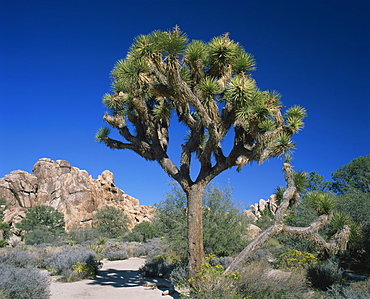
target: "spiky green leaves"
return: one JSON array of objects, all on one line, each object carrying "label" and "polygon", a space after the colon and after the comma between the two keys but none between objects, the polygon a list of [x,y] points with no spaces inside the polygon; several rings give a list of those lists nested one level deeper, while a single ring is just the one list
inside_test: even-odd
[{"label": "spiky green leaves", "polygon": [[329,214],[333,212],[335,206],[335,202],[333,197],[331,194],[320,192],[309,192],[306,197],[306,199],[312,206],[315,210],[318,215]]},{"label": "spiky green leaves", "polygon": [[209,77],[207,77],[200,81],[200,82],[198,86],[202,94],[202,96],[205,100],[209,99],[213,99],[214,95],[219,93],[222,91],[221,87],[215,78]]},{"label": "spiky green leaves", "polygon": [[163,101],[155,105],[152,111],[153,113],[153,115],[156,121],[164,123],[169,121],[173,107],[170,101]]},{"label": "spiky green leaves", "polygon": [[274,119],[270,117],[267,117],[259,123],[258,126],[262,131],[272,131],[276,129],[276,125]]},{"label": "spiky green leaves", "polygon": [[115,98],[110,94],[106,93],[103,97],[103,99],[102,101],[105,107],[113,112],[113,114],[116,114],[120,112],[118,111],[122,111],[122,101],[118,101],[116,96],[116,98]]},{"label": "spiky green leaves", "polygon": [[236,56],[232,63],[233,71],[238,74],[243,73],[249,73],[254,70],[255,70],[256,66],[255,60],[253,56],[253,55],[250,54],[243,51],[245,50],[240,49],[238,54]]},{"label": "spiky green leaves", "polygon": [[278,148],[281,154],[289,154],[294,148],[294,144],[291,140],[291,136],[285,132],[281,132],[277,137],[273,143],[274,147]]},{"label": "spiky green leaves", "polygon": [[185,53],[185,62],[190,65],[197,62],[198,61],[203,61],[206,59],[207,51],[207,45],[201,41],[197,40],[195,40],[190,43],[187,46]]},{"label": "spiky green leaves", "polygon": [[231,79],[226,88],[224,95],[225,99],[230,101],[237,107],[242,107],[246,104],[250,102],[254,93],[256,89],[255,82],[251,79],[246,76],[242,75],[238,75]]},{"label": "spiky green leaves", "polygon": [[158,41],[161,49],[164,53],[164,54],[169,56],[171,58],[176,58],[184,52],[186,44],[187,44],[188,40],[186,34],[182,32],[177,28],[176,28],[170,32],[167,32],[160,36],[161,37]]},{"label": "spiky green leaves", "polygon": [[303,108],[299,106],[294,106],[289,109],[286,112],[284,116],[285,116],[286,121],[288,128],[292,131],[290,132],[295,133],[302,129],[304,125],[303,119],[306,117],[306,110]]},{"label": "spiky green leaves", "polygon": [[131,60],[146,58],[144,59],[151,58],[155,56],[162,55],[171,57],[175,58],[182,54],[188,41],[186,34],[180,31],[178,27],[176,27],[171,31],[155,31],[148,35],[141,35],[137,37],[131,47],[130,52],[127,58]]},{"label": "spiky green leaves", "polygon": [[135,38],[133,45],[131,46],[129,54],[127,58],[132,60],[139,59],[148,58],[160,52],[159,45],[156,41],[157,40],[159,35],[163,34],[162,32],[158,31],[154,31],[152,34],[148,35],[139,35],[139,36]]},{"label": "spiky green leaves", "polygon": [[209,64],[217,64],[221,65],[232,64],[237,54],[240,53],[240,46],[236,43],[228,38],[227,33],[225,35],[213,38],[208,45],[208,54]]},{"label": "spiky green leaves", "polygon": [[107,127],[103,127],[99,129],[95,136],[95,140],[98,142],[104,142],[104,139],[106,139],[110,133],[110,129]]},{"label": "spiky green leaves", "polygon": [[113,89],[117,92],[121,91],[125,92],[130,91],[135,92],[135,90],[139,89],[146,83],[146,78],[145,74],[149,71],[149,67],[146,61],[139,59],[131,60],[127,59],[125,60],[119,60],[116,64],[111,73],[112,77],[114,78],[113,85]]}]

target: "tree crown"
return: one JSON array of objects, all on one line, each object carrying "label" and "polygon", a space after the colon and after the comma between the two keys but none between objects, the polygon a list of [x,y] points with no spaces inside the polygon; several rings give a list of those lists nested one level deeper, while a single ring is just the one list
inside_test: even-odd
[{"label": "tree crown", "polygon": [[[239,170],[246,164],[252,161],[262,162],[269,158],[289,153],[294,147],[291,136],[301,130],[306,112],[304,108],[295,106],[282,113],[281,97],[277,92],[260,90],[251,74],[255,67],[255,60],[240,44],[230,39],[228,34],[216,37],[207,43],[197,40],[189,41],[186,35],[177,26],[171,31],[155,31],[147,35],[141,35],[136,38],[125,59],[118,61],[112,71],[112,93],[103,95],[103,103],[109,111],[103,118],[112,127],[117,129],[124,142],[109,137],[109,128],[101,128],[95,137],[111,148],[132,150],[148,160],[157,160],[164,170],[184,187],[192,183],[189,172],[191,158],[194,154],[199,161],[201,166],[197,180],[210,180],[224,170],[237,165]],[[189,131],[182,147],[180,165],[176,166],[168,157],[169,126],[175,112],[179,122],[185,125]],[[234,132],[232,149],[226,153],[221,143],[230,129]]]}]

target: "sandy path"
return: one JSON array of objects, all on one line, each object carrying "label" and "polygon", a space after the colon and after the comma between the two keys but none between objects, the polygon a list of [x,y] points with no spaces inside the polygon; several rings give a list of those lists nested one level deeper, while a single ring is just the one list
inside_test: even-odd
[{"label": "sandy path", "polygon": [[[179,298],[178,294],[162,296],[162,290],[158,289],[150,289],[141,285],[137,270],[144,264],[145,259],[141,258],[129,258],[131,259],[120,261],[105,261],[103,265],[95,279],[79,281],[78,282],[68,283],[52,282],[50,287],[51,293],[51,299],[72,299],[76,298],[81,299],[99,299],[103,298],[114,299],[137,299],[174,298]],[[157,282],[157,281],[145,279],[148,281]]]}]

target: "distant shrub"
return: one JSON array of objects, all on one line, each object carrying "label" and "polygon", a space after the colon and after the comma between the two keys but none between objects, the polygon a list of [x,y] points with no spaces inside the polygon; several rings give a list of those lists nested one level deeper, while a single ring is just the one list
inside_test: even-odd
[{"label": "distant shrub", "polygon": [[272,298],[276,299],[297,298],[306,298],[306,296],[308,289],[306,282],[304,271],[295,270],[294,274],[272,269],[267,261],[262,260],[260,261],[254,261],[242,268],[238,273],[240,277],[236,284],[237,292],[245,298],[271,299]]},{"label": "distant shrub", "polygon": [[38,270],[34,268],[19,268],[8,265],[2,264],[0,262],[0,298],[5,299],[46,299],[50,297],[50,293],[49,288],[50,282],[47,273]]},{"label": "distant shrub", "polygon": [[313,254],[306,252],[293,249],[287,252],[280,255],[279,257],[278,268],[283,268],[289,270],[303,269],[309,266],[314,265],[318,263],[318,260]]},{"label": "distant shrub", "polygon": [[37,228],[27,233],[24,237],[25,244],[30,245],[51,244],[57,244],[59,240],[60,242],[60,236],[63,234],[60,232],[53,232],[45,230],[40,228]]},{"label": "distant shrub", "polygon": [[188,274],[188,261],[186,260],[173,264],[173,268],[168,277],[169,281],[174,285],[178,285],[178,284],[182,285],[186,283],[189,277]]},{"label": "distant shrub", "polygon": [[105,206],[105,207],[97,211],[94,217],[93,223],[93,227],[97,229],[101,233],[109,237],[115,238],[123,235],[123,233],[127,232],[130,224],[130,221],[126,213],[122,210],[116,208],[112,206]]},{"label": "distant shrub", "polygon": [[124,260],[129,258],[129,253],[128,255],[127,251],[121,250],[117,251],[109,251],[104,253],[105,258],[106,258],[111,261],[118,260]]},{"label": "distant shrub", "polygon": [[63,232],[65,225],[64,218],[64,214],[49,206],[37,206],[30,209],[26,212],[26,216],[21,222],[16,224],[16,227],[28,232],[32,231],[36,229],[41,229],[45,231],[58,232]]},{"label": "distant shrub", "polygon": [[328,299],[369,299],[370,297],[370,289],[354,289],[351,287],[346,287],[336,284],[338,285],[334,285],[331,287],[324,293],[323,298]]},{"label": "distant shrub", "polygon": [[154,238],[149,240],[145,243],[138,246],[133,250],[133,256],[139,257],[142,256],[149,256],[149,257],[158,255],[162,254],[167,246],[164,244],[160,238]]},{"label": "distant shrub", "polygon": [[141,242],[147,242],[147,240],[158,237],[160,237],[164,234],[160,228],[160,222],[158,221],[151,222],[147,221],[143,221],[135,226],[133,229],[124,239],[128,241]]},{"label": "distant shrub", "polygon": [[339,268],[338,263],[335,259],[330,259],[316,265],[313,265],[307,268],[307,277],[313,287],[326,291],[330,286],[340,282],[342,278],[343,271]]},{"label": "distant shrub", "polygon": [[96,274],[96,270],[94,266],[85,262],[81,263],[82,262],[78,262],[74,265],[72,265],[72,269],[68,269],[64,271],[63,271],[61,279],[60,278],[61,281],[70,282],[78,281],[83,279],[90,278]]},{"label": "distant shrub", "polygon": [[0,255],[0,263],[20,268],[33,267],[37,267],[40,262],[34,255],[26,251],[23,251],[19,249],[10,249],[12,250],[8,250],[5,254]]},{"label": "distant shrub", "polygon": [[202,265],[202,269],[198,271],[195,278],[191,278],[188,280],[190,287],[189,298],[194,299],[211,299],[215,298],[230,299],[242,299],[243,295],[237,293],[236,283],[240,277],[237,272],[230,272],[224,273],[224,267],[220,264],[213,266],[207,262]]},{"label": "distant shrub", "polygon": [[96,230],[90,227],[77,227],[79,228],[74,228],[69,231],[68,236],[68,240],[73,242],[75,244],[83,244],[89,241],[91,241],[96,240],[99,236],[100,233]]},{"label": "distant shrub", "polygon": [[172,263],[168,260],[168,256],[160,255],[153,258],[149,261],[144,264],[139,270],[139,275],[143,277],[163,277],[167,278],[170,274],[174,267]]},{"label": "distant shrub", "polygon": [[3,247],[7,246],[8,244],[8,242],[4,239],[0,239],[0,248]]},{"label": "distant shrub", "polygon": [[95,259],[96,255],[94,251],[83,248],[65,247],[65,250],[55,253],[50,254],[45,260],[45,264],[44,267],[50,271],[54,275],[59,275],[66,271],[70,271],[73,265],[75,265],[78,263],[86,263],[91,266],[97,271],[99,266],[99,262]]},{"label": "distant shrub", "polygon": [[231,263],[233,259],[234,258],[228,257],[214,257],[210,259],[208,259],[210,264],[213,266],[220,265],[224,268],[226,269]]}]

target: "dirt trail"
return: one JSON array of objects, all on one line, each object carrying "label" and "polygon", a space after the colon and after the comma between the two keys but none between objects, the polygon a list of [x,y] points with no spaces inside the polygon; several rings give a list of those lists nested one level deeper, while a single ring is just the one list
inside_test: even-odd
[{"label": "dirt trail", "polygon": [[[131,258],[127,260],[117,261],[109,261],[103,262],[103,265],[98,274],[94,279],[86,280],[70,283],[52,282],[50,287],[51,291],[51,299],[100,299],[104,298],[113,299],[132,299],[179,298],[178,294],[174,294],[163,296],[162,293],[164,289],[153,289],[142,285],[142,281],[139,279],[138,270],[144,263],[146,259],[140,258]],[[145,281],[157,283],[161,285],[166,284],[163,280],[152,280],[146,279]]]}]

